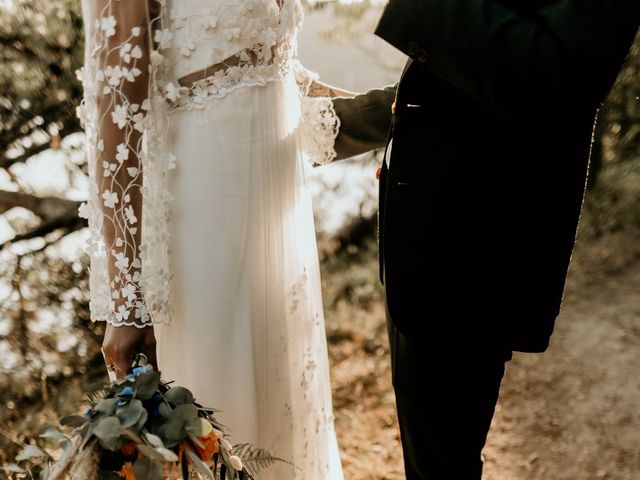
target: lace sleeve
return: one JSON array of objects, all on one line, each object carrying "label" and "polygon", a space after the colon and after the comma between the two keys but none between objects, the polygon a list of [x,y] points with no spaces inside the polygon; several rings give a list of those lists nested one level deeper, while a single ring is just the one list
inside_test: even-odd
[{"label": "lace sleeve", "polygon": [[318,74],[306,68],[297,60],[292,60],[296,81],[300,90],[301,100],[301,121],[300,126],[302,150],[308,157],[311,164],[315,166],[327,164],[334,160],[337,156],[334,146],[340,127],[340,121],[333,106],[332,98],[328,96],[310,96],[312,87],[319,78]]},{"label": "lace sleeve", "polygon": [[[154,262],[152,239],[158,237],[157,232],[142,232],[159,214],[153,211],[146,212],[154,193],[164,187],[156,182],[159,158],[149,146],[152,141],[150,129],[155,123],[149,119],[159,114],[152,112],[152,101],[154,70],[151,60],[153,51],[152,24],[160,11],[160,4],[153,0],[82,0],[85,25],[85,64],[80,72],[84,90],[84,97],[78,112],[86,133],[90,184],[88,201],[80,206],[80,215],[88,219],[90,235],[86,250],[90,256],[90,300],[91,319],[106,321],[117,326],[124,325],[142,327],[157,321],[167,322],[168,301],[156,297],[159,279],[149,280],[152,270],[162,269],[163,264],[144,270],[144,263]],[[157,311],[159,318],[153,318]]]}]

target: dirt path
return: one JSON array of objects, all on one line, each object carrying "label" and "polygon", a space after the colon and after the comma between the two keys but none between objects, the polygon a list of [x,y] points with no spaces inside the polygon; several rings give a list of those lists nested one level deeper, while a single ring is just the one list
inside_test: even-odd
[{"label": "dirt path", "polygon": [[504,382],[498,409],[485,453],[487,465],[485,478],[491,480],[589,480],[593,479],[636,480],[640,478],[640,260],[622,271],[589,281],[573,283],[567,292],[562,315],[559,319],[551,348],[544,355],[516,354],[508,369]]},{"label": "dirt path", "polygon": [[[640,480],[640,258],[631,253],[620,255],[615,249],[625,248],[611,240],[607,243],[577,250],[567,287],[562,314],[558,321],[551,348],[544,354],[516,354],[509,365],[485,453],[485,480]],[[351,303],[362,303],[362,309],[339,302],[328,313],[338,430],[347,480],[404,479],[396,426],[382,311],[377,300],[367,303],[368,294],[357,291],[370,287],[365,265],[353,265],[346,275],[354,288],[350,295]]]}]

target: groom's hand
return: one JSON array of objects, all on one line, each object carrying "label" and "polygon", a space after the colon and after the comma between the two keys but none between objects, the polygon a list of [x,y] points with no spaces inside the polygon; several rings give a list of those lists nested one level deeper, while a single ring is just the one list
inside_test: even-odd
[{"label": "groom's hand", "polygon": [[333,98],[333,106],[340,121],[340,128],[334,146],[337,155],[336,160],[347,158],[381,148],[386,146],[391,125],[392,115],[391,107],[396,97],[397,84],[377,89],[348,98]]},{"label": "groom's hand", "polygon": [[142,353],[146,355],[149,364],[157,370],[156,340],[153,326],[147,326],[140,328],[129,326],[114,326],[108,323],[105,333],[102,346],[102,350],[106,365],[111,377],[115,371],[115,377],[119,379],[123,378],[129,371],[137,353]]}]

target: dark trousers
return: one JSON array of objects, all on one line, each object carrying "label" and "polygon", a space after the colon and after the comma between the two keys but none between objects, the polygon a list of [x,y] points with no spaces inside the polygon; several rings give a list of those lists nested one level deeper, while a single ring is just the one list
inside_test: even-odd
[{"label": "dark trousers", "polygon": [[396,329],[387,308],[387,322],[392,358],[392,372],[407,480],[480,480],[482,475],[481,451],[485,443],[497,400],[506,362],[511,359],[512,351],[483,350],[479,347],[464,348],[443,339],[423,341],[405,336]]}]

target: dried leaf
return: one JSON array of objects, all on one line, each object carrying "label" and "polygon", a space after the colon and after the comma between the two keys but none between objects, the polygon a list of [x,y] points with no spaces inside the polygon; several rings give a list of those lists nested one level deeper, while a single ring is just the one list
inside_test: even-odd
[{"label": "dried leaf", "polygon": [[23,474],[27,473],[27,471],[19,466],[13,463],[9,463],[2,466],[2,469],[8,472]]},{"label": "dried leaf", "polygon": [[129,429],[125,428],[120,428],[119,431],[120,435],[128,438],[136,443],[143,443],[143,441],[140,436],[139,436],[135,433]]},{"label": "dried leaf", "polygon": [[48,457],[49,455],[42,449],[35,445],[27,445],[16,457],[16,461],[21,462],[19,461],[29,460],[33,458]]},{"label": "dried leaf", "polygon": [[40,438],[53,440],[55,441],[59,441],[68,440],[68,437],[58,430],[50,427],[43,434],[39,435]]},{"label": "dried leaf", "polygon": [[187,448],[185,451],[186,454],[192,464],[200,474],[212,480],[215,480],[214,474],[204,463],[196,453],[191,450]]}]

